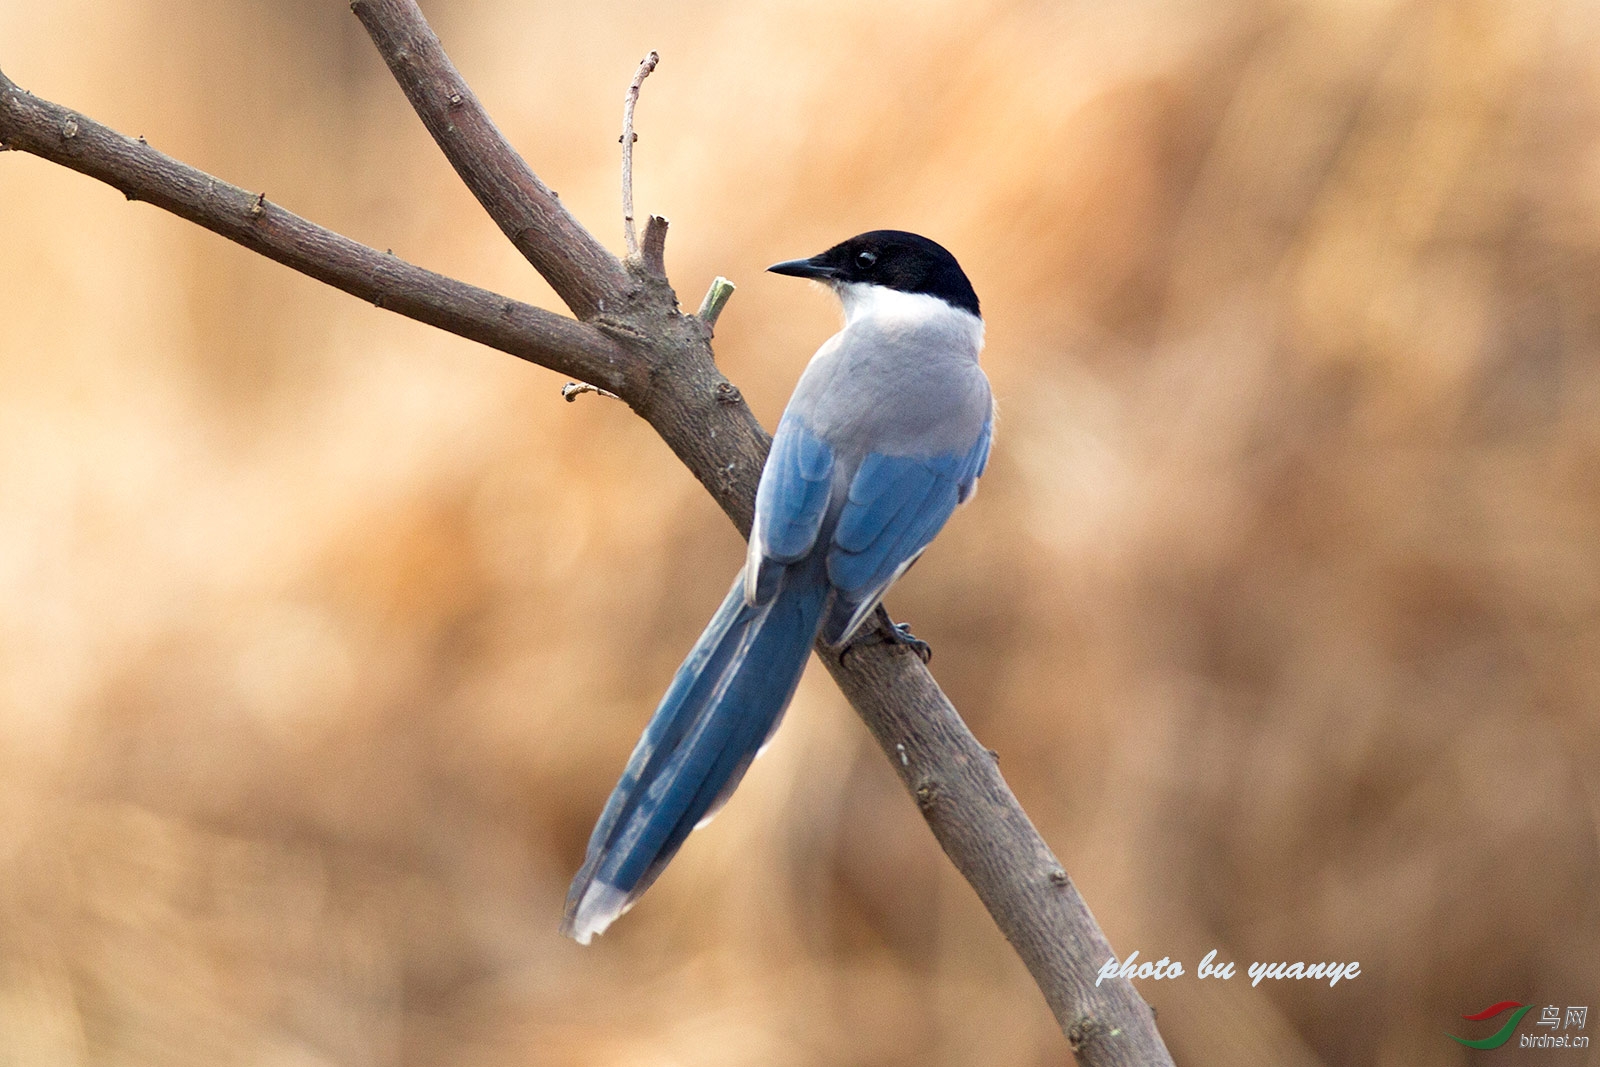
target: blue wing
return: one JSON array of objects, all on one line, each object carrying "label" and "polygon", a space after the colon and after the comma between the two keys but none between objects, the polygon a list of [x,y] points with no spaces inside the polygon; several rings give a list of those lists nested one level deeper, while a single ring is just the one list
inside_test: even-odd
[{"label": "blue wing", "polygon": [[992,441],[993,419],[992,415],[984,423],[978,439],[968,457],[970,468],[959,488],[959,502],[964,503],[970,498],[976,487],[976,483],[986,470]]},{"label": "blue wing", "polygon": [[858,468],[834,531],[827,558],[827,575],[837,594],[822,631],[825,640],[837,646],[847,640],[891,585],[930,543],[960,502],[969,498],[987,463],[993,423],[987,420],[972,447],[964,453],[952,452],[925,457],[869,454]]},{"label": "blue wing", "polygon": [[784,569],[808,555],[815,546],[828,504],[834,462],[832,450],[798,418],[786,413],[778,426],[758,488],[750,545],[750,558],[746,573],[746,600],[759,604],[769,600]]}]

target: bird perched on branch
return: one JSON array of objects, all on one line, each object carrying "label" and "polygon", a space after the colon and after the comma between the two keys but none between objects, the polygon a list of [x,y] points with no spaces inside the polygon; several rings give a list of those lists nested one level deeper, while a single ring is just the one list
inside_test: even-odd
[{"label": "bird perched on branch", "polygon": [[919,557],[959,504],[969,499],[987,462],[993,427],[992,392],[978,361],[984,333],[977,296],[954,256],[933,241],[904,231],[880,230],[853,237],[815,256],[773,265],[769,271],[819,281],[836,292],[844,308],[845,326],[820,347],[802,375],[777,428],[759,484],[747,559],[723,603],[673,679],[601,814],[568,895],[562,931],[585,945],[632,905],[658,876],[692,829],[707,822],[724,803],[782,718],[817,638],[839,649],[855,640],[894,641],[927,655],[927,646],[901,627],[858,637],[886,591]]}]

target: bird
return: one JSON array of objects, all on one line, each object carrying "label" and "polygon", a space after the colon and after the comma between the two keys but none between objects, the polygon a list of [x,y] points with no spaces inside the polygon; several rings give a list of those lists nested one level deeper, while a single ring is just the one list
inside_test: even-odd
[{"label": "bird", "polygon": [[991,387],[978,361],[985,333],[977,294],[954,256],[935,241],[903,230],[878,230],[856,235],[814,256],[776,263],[769,272],[817,281],[838,295],[845,325],[815,351],[779,421],[760,477],[746,559],[722,604],[674,676],[600,815],[566,901],[561,932],[585,945],[631,907],[660,874],[693,829],[705,824],[721,808],[777,728],[818,639],[833,650],[872,640],[907,645],[927,658],[928,647],[903,627],[865,627],[886,591],[918,559],[958,506],[970,498],[987,464],[995,425]]}]

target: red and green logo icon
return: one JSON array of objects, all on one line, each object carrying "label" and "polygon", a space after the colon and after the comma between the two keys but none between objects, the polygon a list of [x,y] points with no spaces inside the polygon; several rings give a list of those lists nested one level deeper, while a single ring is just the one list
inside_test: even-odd
[{"label": "red and green logo icon", "polygon": [[1512,1011],[1510,1017],[1498,1031],[1486,1038],[1471,1040],[1452,1034],[1447,1035],[1462,1045],[1479,1050],[1495,1049],[1507,1043],[1524,1015],[1531,1010],[1532,1005],[1525,1005],[1515,1001],[1506,1000],[1492,1005],[1478,1012],[1461,1016],[1464,1020],[1478,1022],[1496,1017],[1508,1011]]}]

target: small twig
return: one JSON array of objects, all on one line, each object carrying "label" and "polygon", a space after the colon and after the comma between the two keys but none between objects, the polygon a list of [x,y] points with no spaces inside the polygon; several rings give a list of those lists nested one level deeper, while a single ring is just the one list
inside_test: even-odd
[{"label": "small twig", "polygon": [[736,288],[735,284],[723,276],[717,276],[708,288],[696,316],[709,327],[713,327]]},{"label": "small twig", "polygon": [[631,257],[640,253],[635,228],[632,177],[632,149],[637,136],[634,130],[634,113],[643,82],[659,63],[659,54],[653,49],[641,62],[630,84],[625,97],[622,135],[619,140],[622,146],[621,157],[621,179],[624,232],[627,254]]},{"label": "small twig", "polygon": [[570,403],[575,401],[578,396],[588,393],[592,393],[614,399],[620,399],[616,394],[590,384],[579,382],[569,382],[562,387],[561,394],[563,399]]}]

